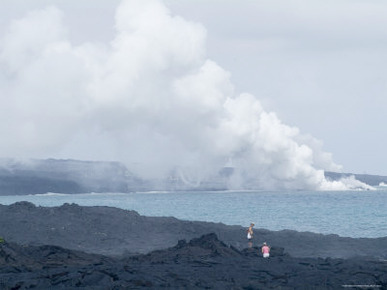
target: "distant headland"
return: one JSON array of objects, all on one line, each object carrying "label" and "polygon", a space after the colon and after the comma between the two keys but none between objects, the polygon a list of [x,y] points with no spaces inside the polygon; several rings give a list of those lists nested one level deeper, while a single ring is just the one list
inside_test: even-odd
[{"label": "distant headland", "polygon": [[[197,191],[206,190],[228,190],[227,184],[228,178],[232,173],[233,168],[229,167],[225,167],[215,176],[194,185],[186,183],[178,175],[174,175],[162,180],[146,180],[139,177],[129,171],[125,165],[119,162],[90,161],[51,159],[34,159],[23,162],[13,159],[0,159],[0,195],[16,195],[41,194],[49,192],[73,194],[94,192],[98,193],[109,192],[127,192],[157,190],[193,190]],[[376,186],[387,183],[387,176],[382,176],[361,174],[325,172],[325,177],[329,180],[338,180],[344,177],[354,176],[358,180],[371,186]]]}]

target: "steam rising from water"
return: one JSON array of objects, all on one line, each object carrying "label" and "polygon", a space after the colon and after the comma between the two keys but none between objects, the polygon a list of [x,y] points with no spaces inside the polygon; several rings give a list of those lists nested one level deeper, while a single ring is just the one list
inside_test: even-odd
[{"label": "steam rising from water", "polygon": [[1,102],[0,113],[7,122],[0,123],[0,134],[9,137],[0,143],[0,150],[4,156],[44,158],[49,157],[123,161],[129,169],[145,178],[166,178],[173,172],[187,183],[197,184],[215,175],[225,166],[233,166],[235,170],[229,181],[230,188],[251,187],[269,189],[345,189],[362,184],[354,180],[343,182],[329,182],[325,180],[323,170],[340,171],[340,167],[333,162],[330,154],[322,151],[321,142],[309,136],[301,135],[298,129],[282,123],[274,113],[265,111],[257,98],[248,93],[236,94],[230,79],[230,73],[208,58],[205,51],[206,31],[203,26],[173,15],[160,0],[124,0],[117,9],[115,21],[116,34],[110,43],[85,43],[75,46],[69,41],[62,21],[63,13],[54,7],[31,12],[23,18],[10,23],[8,32],[1,41],[0,62],[0,94]]}]

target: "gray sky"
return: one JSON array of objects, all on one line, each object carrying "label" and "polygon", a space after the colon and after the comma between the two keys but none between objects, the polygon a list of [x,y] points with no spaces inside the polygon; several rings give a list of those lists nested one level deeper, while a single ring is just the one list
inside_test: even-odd
[{"label": "gray sky", "polygon": [[296,126],[303,132],[310,134],[324,142],[324,150],[332,153],[335,161],[343,166],[343,170],[348,172],[387,175],[387,135],[384,130],[387,123],[387,17],[387,5],[385,1],[363,0],[318,1],[314,0],[284,1],[273,0],[259,1],[208,1],[170,0],[171,6],[180,14],[203,23],[208,31],[208,52],[211,57],[232,73],[232,80],[238,90],[250,92],[257,96],[268,110],[275,111],[284,123]]},{"label": "gray sky", "polygon": [[[272,180],[287,180],[295,176],[315,180],[319,174],[313,169],[339,170],[339,166],[346,172],[387,175],[386,135],[384,128],[386,122],[387,40],[387,2],[342,0],[338,1],[280,1],[272,0],[260,1],[170,0],[160,1],[76,0],[2,0],[0,14],[1,60],[0,90],[2,94],[2,116],[8,123],[0,128],[2,135],[11,134],[15,136],[3,142],[1,149],[3,157],[75,158],[84,159],[121,159],[134,164],[151,160],[158,171],[167,160],[176,159],[166,170],[174,166],[186,167],[190,173],[197,164],[193,160],[211,160],[207,168],[230,162],[261,173],[271,169]],[[211,136],[217,138],[219,144],[212,145]],[[296,160],[302,160],[297,168],[293,168]],[[257,169],[252,163],[266,164]],[[157,158],[155,151],[166,157]],[[254,131],[255,121],[260,130]]]}]

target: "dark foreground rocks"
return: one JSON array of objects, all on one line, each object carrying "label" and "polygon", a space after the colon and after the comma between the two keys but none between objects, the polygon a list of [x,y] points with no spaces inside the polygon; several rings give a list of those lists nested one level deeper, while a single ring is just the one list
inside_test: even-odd
[{"label": "dark foreground rocks", "polygon": [[[262,229],[255,230],[255,240],[252,248],[248,248],[245,238],[246,228],[212,223],[183,221],[170,217],[161,218],[141,216],[136,212],[107,207],[82,207],[75,204],[49,208],[36,206],[25,201],[8,206],[0,205],[0,234],[5,240],[0,239],[0,289],[209,289],[387,289],[386,238],[374,239],[354,239],[290,231],[273,232]],[[268,260],[261,257],[258,246],[265,240],[272,246],[271,256]]]},{"label": "dark foreground rocks", "polygon": [[[209,233],[215,233],[223,242],[240,250],[247,247],[246,236],[246,228],[239,226],[230,226],[219,223],[197,222],[179,220],[172,217],[148,217],[142,216],[135,212],[109,207],[87,207],[74,204],[65,204],[59,207],[38,207],[28,202],[19,202],[8,206],[0,205],[0,235],[10,242],[14,242],[23,245],[54,245],[69,249],[90,253],[101,254],[111,256],[118,256],[143,253],[174,246],[180,240],[190,240]],[[260,245],[265,241],[274,246],[284,248],[286,253],[294,257],[318,257],[347,258],[360,256],[387,259],[387,237],[374,239],[357,239],[340,237],[336,235],[326,235],[285,230],[276,232],[263,229],[255,229],[254,246]]]},{"label": "dark foreground rocks", "polygon": [[0,244],[0,289],[168,289],[342,289],[348,287],[352,289],[387,289],[387,262],[375,259],[294,258],[284,253],[283,249],[274,247],[270,259],[264,259],[258,253],[259,248],[251,248],[240,251],[218,240],[215,234],[208,234],[189,242],[181,241],[174,247],[149,253],[120,259],[68,250],[53,246],[23,247],[16,244],[4,242]]}]

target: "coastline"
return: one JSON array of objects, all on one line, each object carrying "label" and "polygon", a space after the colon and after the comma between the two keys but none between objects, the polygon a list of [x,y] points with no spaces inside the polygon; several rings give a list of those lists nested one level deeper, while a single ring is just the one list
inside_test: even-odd
[{"label": "coastline", "polygon": [[275,231],[279,231],[287,229],[302,232],[320,233],[325,235],[336,234],[342,237],[363,238],[378,238],[387,236],[386,218],[387,206],[387,190],[376,191],[322,192],[294,191],[286,192],[186,192],[145,193],[133,193],[127,194],[119,193],[97,194],[99,193],[81,194],[48,195],[40,196],[33,195],[23,196],[6,196],[0,197],[0,204],[10,205],[22,201],[29,201],[38,206],[49,207],[58,207],[66,203],[73,203],[83,206],[97,206],[104,205],[129,210],[133,210],[145,216],[170,217],[188,221],[201,221],[246,226],[253,220],[257,223],[256,227]]},{"label": "coastline", "polygon": [[[246,228],[239,226],[231,226],[219,223],[180,220],[173,217],[151,217],[143,216],[133,211],[104,206],[81,206],[74,204],[67,204],[57,207],[46,207],[36,206],[29,202],[18,202],[7,206],[0,204],[0,236],[11,242],[27,245],[55,245],[70,249],[111,256],[118,256],[126,254],[145,254],[151,251],[172,247],[180,240],[190,240],[209,233],[215,233],[223,242],[240,250],[248,246],[245,234]],[[295,257],[348,258],[361,256],[387,259],[385,248],[387,244],[387,237],[379,238],[355,238],[341,237],[337,235],[326,235],[307,232],[299,232],[291,230],[272,231],[265,229],[255,228],[253,246],[259,246],[265,241],[273,245],[284,248],[285,252]]]},{"label": "coastline", "polygon": [[[183,221],[172,217],[145,217],[135,212],[104,206],[85,207],[74,204],[65,204],[59,207],[38,207],[28,202],[19,202],[8,206],[0,205],[0,234],[4,239],[0,244],[0,285],[2,289],[140,289],[144,288],[155,289],[306,289],[337,289],[352,285],[373,285],[379,289],[387,289],[387,254],[385,250],[387,238],[365,239],[343,238],[336,235],[326,235],[285,230],[276,232],[263,229],[254,229],[254,247],[248,248],[244,228],[239,226],[229,226],[219,223]],[[265,260],[260,253],[261,240],[267,241],[272,248],[271,257]]]}]

